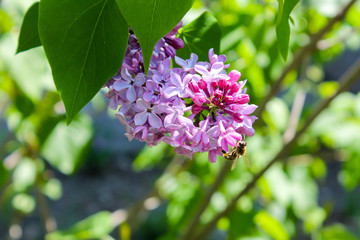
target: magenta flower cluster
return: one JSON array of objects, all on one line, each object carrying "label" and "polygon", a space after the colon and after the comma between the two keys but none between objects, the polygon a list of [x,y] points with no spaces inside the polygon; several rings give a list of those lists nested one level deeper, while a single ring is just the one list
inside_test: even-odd
[{"label": "magenta flower cluster", "polygon": [[[229,146],[234,147],[238,141],[243,139],[245,135],[250,136],[254,135],[253,123],[257,118],[251,115],[257,106],[252,104],[248,104],[250,99],[244,87],[246,81],[239,81],[241,75],[239,71],[233,70],[228,73],[224,70],[230,66],[225,63],[226,59],[224,55],[216,55],[211,48],[208,54],[209,62],[198,61],[198,56],[192,52],[189,60],[184,60],[176,56],[176,49],[182,48],[184,44],[182,40],[176,37],[177,30],[181,27],[181,22],[168,34],[157,43],[154,49],[148,73],[145,77],[141,48],[134,34],[131,29],[125,58],[119,73],[110,80],[106,85],[109,89],[107,96],[110,100],[110,107],[118,111],[116,116],[126,128],[126,135],[130,141],[135,138],[145,142],[151,147],[162,141],[174,147],[176,153],[185,155],[189,157],[198,152],[209,152],[209,162],[215,162],[218,155],[222,156],[224,151],[229,152]],[[171,59],[176,61],[178,68],[171,68]]]}]

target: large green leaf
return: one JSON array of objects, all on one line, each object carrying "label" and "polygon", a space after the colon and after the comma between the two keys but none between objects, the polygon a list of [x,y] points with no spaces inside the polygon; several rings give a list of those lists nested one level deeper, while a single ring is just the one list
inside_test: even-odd
[{"label": "large green leaf", "polygon": [[279,10],[276,31],[278,42],[278,44],[279,50],[282,56],[285,61],[287,60],[289,46],[290,32],[289,19],[290,21],[290,14],[296,5],[300,0],[288,0],[284,1],[280,0],[279,3]]},{"label": "large green leaf", "polygon": [[28,10],[25,15],[23,20],[18,41],[18,45],[16,53],[18,53],[39,46],[41,46],[41,42],[39,37],[38,28],[38,18],[39,2],[35,2]]},{"label": "large green leaf", "polygon": [[139,0],[135,1],[131,0],[116,0],[125,19],[132,29],[139,40],[143,52],[145,72],[148,71],[150,61],[155,44],[164,36],[168,33],[179,23],[182,18],[191,7],[194,0]]},{"label": "large green leaf", "polygon": [[58,239],[67,240],[93,239],[107,239],[108,234],[112,231],[114,227],[112,223],[111,213],[106,211],[101,211],[77,223],[69,229],[57,231],[46,235],[46,240],[60,240]]},{"label": "large green leaf", "polygon": [[114,0],[78,0],[74,1],[66,0],[41,0],[39,11],[39,32],[41,41],[51,67],[55,84],[62,98],[65,105],[67,117],[67,122],[70,123],[74,117],[81,109],[86,104],[90,101],[101,88],[118,70],[121,66],[127,45],[128,35],[128,26],[121,14]]},{"label": "large green leaf", "polygon": [[221,30],[216,19],[212,14],[208,12],[204,12],[197,18],[190,23],[183,27],[180,33],[180,37],[184,40],[185,48],[177,50],[177,55],[185,59],[189,58],[191,53],[196,53],[201,61],[208,61],[208,52],[210,48],[214,48],[214,53],[219,53],[220,45],[221,34]]}]

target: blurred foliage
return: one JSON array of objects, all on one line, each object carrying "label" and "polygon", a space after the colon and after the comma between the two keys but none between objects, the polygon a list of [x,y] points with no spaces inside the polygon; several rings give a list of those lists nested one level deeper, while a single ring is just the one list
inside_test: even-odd
[{"label": "blurred foliage", "polygon": [[[360,93],[342,93],[320,115],[291,151],[290,155],[273,166],[259,180],[254,188],[237,202],[236,207],[228,216],[219,220],[213,239],[239,240],[244,239],[359,239],[360,208],[352,195],[359,190],[360,174]],[[59,199],[63,192],[61,182],[54,177],[53,171],[65,174],[76,174],[86,161],[94,132],[91,119],[83,112],[71,125],[66,126],[64,107],[52,83],[50,71],[41,47],[14,57],[21,19],[34,1],[2,0],[0,7],[0,118],[0,193],[1,223],[10,228],[15,225],[20,225],[40,207],[39,194],[53,200]],[[248,79],[247,86],[252,103],[259,104],[283,70],[285,65],[293,60],[295,53],[310,41],[309,36],[321,30],[343,5],[343,1],[325,1],[308,0],[300,1],[291,13],[279,12],[278,6],[288,1],[214,0],[198,0],[184,19],[183,35],[188,38],[193,35],[185,23],[204,21],[210,26],[216,21],[221,29],[220,53],[226,54],[231,69],[240,69],[243,79]],[[346,51],[356,51],[359,57],[360,37],[360,5],[359,0],[348,12],[345,19],[334,26],[317,45],[317,49],[301,65],[286,76],[285,83],[277,97],[268,102],[265,111],[255,125],[256,135],[246,139],[248,145],[246,159],[239,162],[235,170],[227,173],[226,177],[211,199],[209,206],[200,218],[200,225],[204,225],[225,207],[246,184],[283,146],[283,136],[289,129],[289,124],[293,118],[293,105],[300,93],[306,93],[302,109],[298,117],[298,125],[303,125],[315,103],[332,95],[338,88],[337,76],[326,74],[324,69]],[[145,148],[133,162],[134,171],[148,171],[152,169],[165,169],[154,185],[154,193],[161,201],[158,207],[151,209],[141,223],[134,226],[125,222],[120,225],[120,235],[140,239],[174,239],[183,232],[222,167],[224,160],[220,158],[213,164],[209,164],[206,154],[197,154],[192,161],[179,157],[164,143],[152,148]],[[110,234],[114,228],[110,212],[100,212],[75,224],[67,230],[60,230],[46,235],[46,239],[111,239]],[[289,40],[277,38],[277,23],[289,24]],[[212,32],[205,28],[200,32],[205,36],[211,36]],[[286,64],[283,59],[285,52],[289,56]],[[208,13],[201,15],[205,10],[211,12],[215,19]],[[196,38],[187,41],[198,44]],[[288,42],[290,51],[284,49]],[[215,44],[213,38],[207,43]],[[250,166],[245,165],[245,161],[250,161]]]}]

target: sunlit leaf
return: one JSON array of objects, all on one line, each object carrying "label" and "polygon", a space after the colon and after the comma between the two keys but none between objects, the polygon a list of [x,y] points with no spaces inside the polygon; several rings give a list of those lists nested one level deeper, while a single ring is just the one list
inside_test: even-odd
[{"label": "sunlit leaf", "polygon": [[329,226],[322,229],[321,230],[319,234],[318,233],[314,240],[330,240],[328,239],[335,240],[353,240],[360,239],[357,237],[344,226],[345,225],[339,224],[335,224],[330,226]]},{"label": "sunlit leaf", "polygon": [[139,0],[135,1],[129,0],[116,0],[124,17],[134,32],[139,41],[143,53],[145,72],[148,72],[150,61],[155,44],[164,36],[172,30],[180,21],[192,5],[194,0],[174,0],[170,1],[166,0]]},{"label": "sunlit leaf", "polygon": [[70,123],[74,117],[95,95],[108,80],[118,71],[121,66],[127,45],[128,37],[128,26],[121,14],[114,0],[79,0],[75,1],[57,0],[41,0],[39,11],[39,32],[41,41],[52,70],[54,81],[57,88],[65,105],[67,117],[67,122]]},{"label": "sunlit leaf", "polygon": [[102,211],[95,214],[77,223],[69,229],[65,230],[60,230],[46,235],[46,240],[53,240],[64,239],[68,240],[95,239],[103,239],[112,231],[114,227],[112,223],[111,217],[111,213],[106,211]]},{"label": "sunlit leaf", "polygon": [[36,2],[29,8],[24,17],[20,32],[19,38],[18,41],[18,46],[16,52],[17,53],[39,46],[41,46],[41,43],[38,30],[38,18],[39,2]]},{"label": "sunlit leaf", "polygon": [[260,211],[255,215],[254,219],[256,223],[257,224],[275,240],[286,240],[291,238],[289,236],[282,224],[265,211]]},{"label": "sunlit leaf", "polygon": [[34,210],[35,206],[35,199],[31,196],[27,194],[23,193],[21,193],[16,195],[15,195],[13,199],[12,200],[12,204],[15,209],[25,214],[29,214],[30,213]]}]

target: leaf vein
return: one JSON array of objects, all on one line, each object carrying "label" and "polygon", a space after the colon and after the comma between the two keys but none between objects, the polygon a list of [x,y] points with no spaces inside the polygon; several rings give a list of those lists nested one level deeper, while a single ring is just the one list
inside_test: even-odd
[{"label": "leaf vein", "polygon": [[81,70],[81,74],[76,88],[75,93],[70,109],[71,109],[69,115],[71,116],[74,109],[73,107],[76,101],[81,83],[83,78],[84,70],[85,67],[88,60],[90,49],[93,43],[93,39],[96,31],[97,31],[97,27],[101,17],[102,17],[103,12],[105,7],[107,3],[107,0],[105,0],[96,22],[94,27],[94,31],[93,31],[90,39],[88,48],[86,52],[86,57],[85,55],[84,63]]}]

